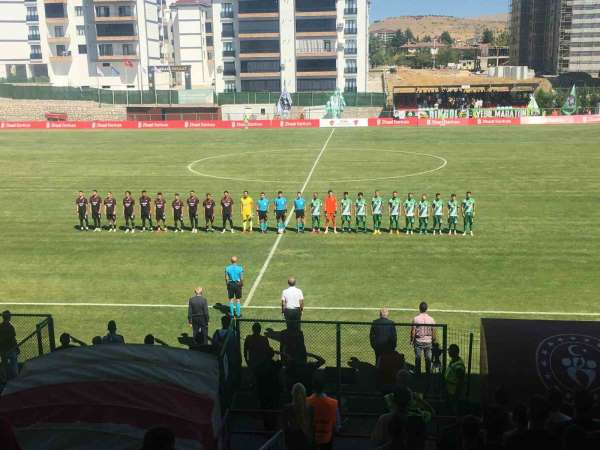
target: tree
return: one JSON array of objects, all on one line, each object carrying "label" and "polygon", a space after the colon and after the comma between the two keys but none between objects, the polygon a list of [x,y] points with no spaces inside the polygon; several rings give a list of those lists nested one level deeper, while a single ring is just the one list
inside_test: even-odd
[{"label": "tree", "polygon": [[454,41],[448,31],[444,31],[440,36],[440,40],[443,44],[448,45],[452,45]]},{"label": "tree", "polygon": [[494,40],[494,34],[490,29],[486,28],[485,28],[482,34],[482,37],[481,42],[484,44],[492,44]]},{"label": "tree", "polygon": [[400,51],[401,47],[405,45],[407,41],[406,37],[402,30],[398,30],[393,37],[390,42],[390,48],[394,54],[400,53]]},{"label": "tree", "polygon": [[495,35],[493,42],[493,45],[499,47],[508,47],[510,44],[510,37],[509,33],[505,30]]},{"label": "tree", "polygon": [[369,61],[372,66],[379,66],[385,64],[386,60],[386,50],[384,45],[382,41],[378,37],[374,35],[370,35],[369,44]]},{"label": "tree", "polygon": [[423,42],[432,42],[432,37],[429,35],[425,35],[423,38]]},{"label": "tree", "polygon": [[410,28],[407,28],[405,31],[405,36],[408,42],[413,42],[416,40],[414,35]]},{"label": "tree", "polygon": [[450,48],[441,48],[438,52],[436,59],[436,65],[439,67],[446,67],[450,63],[458,63],[460,59],[460,53],[458,50]]}]

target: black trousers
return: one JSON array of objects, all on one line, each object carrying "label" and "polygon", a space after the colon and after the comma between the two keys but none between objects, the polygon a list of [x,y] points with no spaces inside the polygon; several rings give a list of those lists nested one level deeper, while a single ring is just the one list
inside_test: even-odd
[{"label": "black trousers", "polygon": [[208,344],[208,325],[203,321],[195,320],[193,319],[192,321],[193,337],[195,341],[201,344]]},{"label": "black trousers", "polygon": [[300,329],[300,324],[302,312],[301,308],[285,308],[284,311],[284,317],[286,321],[288,329],[291,326],[297,326],[298,329]]}]

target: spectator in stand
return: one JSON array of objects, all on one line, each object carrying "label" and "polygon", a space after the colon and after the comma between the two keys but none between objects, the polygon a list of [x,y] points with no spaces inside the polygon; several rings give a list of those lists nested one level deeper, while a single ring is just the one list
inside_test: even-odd
[{"label": "spectator in stand", "polygon": [[286,321],[288,329],[292,325],[300,328],[300,322],[304,306],[304,298],[302,290],[296,287],[296,279],[293,277],[289,277],[287,282],[288,288],[282,291],[281,301],[282,313]]},{"label": "spectator in stand", "polygon": [[571,417],[563,413],[563,396],[560,390],[556,389],[551,389],[547,395],[547,399],[550,406],[550,410],[547,425],[548,430],[555,433],[557,429],[563,430],[565,425],[569,423],[572,419]]},{"label": "spectator in stand", "polygon": [[92,345],[98,345],[102,344],[102,337],[100,336],[95,336],[92,340]]},{"label": "spectator in stand", "polygon": [[570,426],[576,426],[588,433],[600,431],[600,420],[594,418],[594,399],[588,391],[579,391],[575,393],[574,404],[574,416]]},{"label": "spectator in stand", "polygon": [[275,411],[280,408],[280,395],[282,388],[280,373],[281,373],[281,363],[273,360],[274,352],[271,348],[269,354],[255,369],[257,394],[260,408],[263,412],[263,416],[264,426],[266,430],[272,430],[276,429],[278,415]]},{"label": "spectator in stand", "polygon": [[[459,431],[459,438],[460,442],[458,448],[462,450],[485,450],[485,445],[481,430],[481,421],[476,417],[472,415],[467,415],[461,419]],[[532,447],[531,450],[532,450],[537,447]]]},{"label": "spectator in stand", "polygon": [[325,385],[322,373],[316,372],[313,378],[313,393],[307,400],[308,404],[313,408],[314,414],[314,420],[313,425],[315,437],[316,450],[331,450],[333,447],[334,433],[340,430],[341,422],[337,400],[327,396],[324,391]]},{"label": "spectator in stand", "polygon": [[75,346],[71,344],[71,336],[67,333],[62,333],[59,338],[60,344],[61,345],[55,349],[58,350],[62,350],[70,348],[74,348]]},{"label": "spectator in stand", "polygon": [[415,369],[417,374],[421,374],[421,360],[423,356],[425,360],[425,369],[427,374],[431,373],[432,345],[436,340],[435,328],[430,325],[435,325],[434,319],[427,313],[428,307],[427,303],[423,301],[419,306],[420,313],[413,318],[412,324],[410,341],[414,348],[415,354]]},{"label": "spectator in stand", "polygon": [[209,315],[207,299],[203,295],[203,287],[196,287],[193,295],[188,302],[188,323],[192,328],[194,341],[199,344],[208,344],[208,331]]},{"label": "spectator in stand", "polygon": [[528,424],[527,406],[523,403],[518,403],[513,409],[512,414],[512,418],[513,428],[505,433],[503,438],[504,446],[506,447],[508,442],[514,439],[519,439],[521,435],[525,434],[527,430]]},{"label": "spectator in stand", "polygon": [[380,355],[394,351],[397,345],[397,335],[394,321],[389,319],[389,309],[385,308],[381,308],[379,315],[380,317],[372,322],[370,333],[370,344],[375,353],[376,364]]},{"label": "spectator in stand", "polygon": [[388,393],[393,391],[396,380],[396,377],[399,371],[405,368],[405,359],[404,355],[399,353],[395,350],[381,354],[377,360],[376,369],[376,380],[378,388],[383,394]]},{"label": "spectator in stand", "polygon": [[560,442],[552,437],[546,430],[546,422],[549,416],[550,406],[546,399],[540,395],[536,395],[531,398],[529,408],[529,426],[527,430],[523,432],[515,434],[506,440],[506,447],[511,449],[518,450],[532,449],[537,448],[547,450],[560,449]]},{"label": "spectator in stand", "polygon": [[212,346],[216,353],[218,354],[225,343],[228,335],[231,322],[230,316],[225,315],[221,317],[221,329],[216,330],[213,334],[212,341]]},{"label": "spectator in stand", "polygon": [[412,401],[412,393],[407,387],[403,387],[397,389],[392,396],[393,411],[380,416],[376,424],[371,437],[372,442],[378,448],[394,450],[398,449],[415,450],[419,450],[425,448],[426,435],[426,423],[423,417],[417,414],[413,414],[409,408]]},{"label": "spectator in stand", "polygon": [[314,432],[313,428],[314,420],[314,409],[308,405],[306,395],[306,390],[303,384],[297,382],[292,388],[292,403],[285,406],[283,412],[283,417],[282,421],[285,438],[285,446],[286,450],[304,450],[314,448]]},{"label": "spectator in stand", "polygon": [[421,416],[426,424],[430,423],[435,411],[433,407],[425,400],[422,393],[417,392],[410,387],[410,372],[406,369],[397,371],[395,388],[393,392],[384,396],[384,399],[387,407],[390,412],[395,412],[396,404],[394,400],[394,393],[400,389],[409,389],[413,395],[410,403],[408,409],[411,414]]},{"label": "spectator in stand", "polygon": [[107,326],[108,332],[102,339],[102,344],[124,344],[125,342],[123,336],[117,333],[117,329],[116,322],[113,320],[109,321]]},{"label": "spectator in stand", "polygon": [[155,343],[155,339],[153,335],[151,334],[149,334],[145,336],[144,340],[144,344],[147,345],[154,345]]},{"label": "spectator in stand", "polygon": [[244,359],[249,369],[254,372],[255,370],[263,361],[271,356],[273,352],[267,337],[261,334],[261,324],[257,322],[252,325],[252,334],[247,336],[244,341],[244,346],[243,351]]},{"label": "spectator in stand", "polygon": [[157,427],[149,430],[145,433],[143,443],[141,450],[175,450],[175,436],[173,432],[169,429],[164,427]]},{"label": "spectator in stand", "polygon": [[466,372],[464,363],[459,354],[459,347],[455,344],[451,344],[448,348],[448,353],[450,360],[444,374],[445,385],[448,398],[451,403],[455,403],[463,397]]},{"label": "spectator in stand", "polygon": [[303,331],[293,326],[280,332],[280,355],[282,362],[285,366],[296,365],[305,365],[307,361],[307,353]]},{"label": "spectator in stand", "polygon": [[11,323],[11,319],[12,317],[10,311],[6,310],[2,312],[2,323],[0,323],[0,358],[2,365],[4,368],[6,380],[10,380],[18,375],[18,358],[19,350],[16,339],[16,332],[14,327]]}]

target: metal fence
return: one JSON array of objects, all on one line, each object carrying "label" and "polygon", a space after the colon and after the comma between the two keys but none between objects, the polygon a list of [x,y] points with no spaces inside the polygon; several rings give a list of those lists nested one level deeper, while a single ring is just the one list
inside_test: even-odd
[{"label": "metal fence", "polygon": [[90,101],[107,104],[120,104],[124,105],[147,104],[178,104],[178,91],[174,90],[120,90],[100,89],[88,87],[66,87],[35,85],[26,85],[0,84],[0,97],[18,99],[56,100],[75,101]]},{"label": "metal fence", "polygon": [[[18,349],[18,356],[17,358],[19,366],[29,360],[51,352],[55,349],[54,321],[51,315],[41,314],[12,314],[11,322],[15,329]],[[0,369],[0,378],[4,377],[5,371]]]},{"label": "metal fence", "polygon": [[[236,104],[276,104],[281,96],[279,92],[234,92],[230,93],[225,93],[215,94],[215,99],[214,103],[219,105]],[[347,106],[360,107],[384,107],[387,101],[385,93],[360,93],[346,92],[343,94]],[[290,94],[293,106],[321,106],[325,105],[332,95],[332,92],[302,92]]]}]

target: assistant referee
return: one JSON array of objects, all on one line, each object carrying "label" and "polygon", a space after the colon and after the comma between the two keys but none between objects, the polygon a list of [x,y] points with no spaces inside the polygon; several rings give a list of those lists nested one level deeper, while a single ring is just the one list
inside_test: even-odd
[{"label": "assistant referee", "polygon": [[290,325],[300,327],[300,322],[304,306],[304,298],[303,293],[300,289],[296,287],[296,280],[293,276],[288,279],[288,288],[282,291],[281,301],[282,313],[286,321],[288,328],[290,328]]}]

